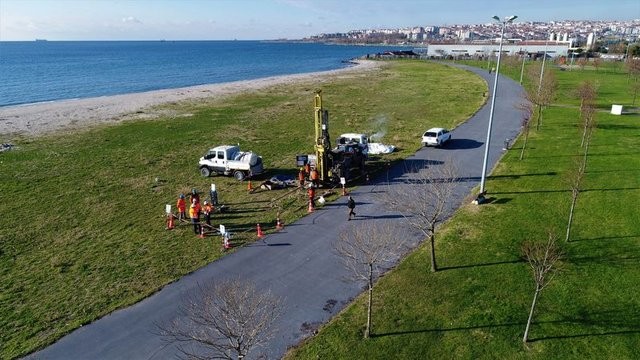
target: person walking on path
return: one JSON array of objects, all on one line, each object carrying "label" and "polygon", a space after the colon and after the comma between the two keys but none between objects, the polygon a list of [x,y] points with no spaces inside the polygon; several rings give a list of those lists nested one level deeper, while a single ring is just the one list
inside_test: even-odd
[{"label": "person walking on path", "polygon": [[194,200],[191,205],[190,207],[189,214],[191,218],[194,229],[194,233],[196,234],[200,234],[200,222],[199,218],[200,214],[200,205]]},{"label": "person walking on path", "polygon": [[354,210],[356,206],[355,200],[351,197],[353,196],[349,196],[348,198],[347,205],[348,209],[349,207],[348,220],[350,221],[353,214],[354,219],[356,215],[356,214],[354,211]]},{"label": "person walking on path", "polygon": [[212,214],[214,210],[211,204],[209,204],[205,199],[204,204],[203,211],[205,219],[206,224],[209,226],[211,226],[211,214]]},{"label": "person walking on path", "polygon": [[181,221],[186,220],[186,203],[184,194],[180,194],[179,198],[177,201],[178,217],[178,221]]}]

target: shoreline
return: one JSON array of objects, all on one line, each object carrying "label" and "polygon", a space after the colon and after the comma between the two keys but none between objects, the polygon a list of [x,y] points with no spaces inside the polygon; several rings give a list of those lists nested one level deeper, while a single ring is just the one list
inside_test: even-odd
[{"label": "shoreline", "polygon": [[36,136],[63,131],[75,130],[99,124],[111,124],[127,121],[156,118],[164,114],[160,112],[147,111],[151,108],[164,104],[204,99],[219,99],[248,91],[254,91],[277,85],[297,83],[317,77],[324,79],[336,75],[378,69],[381,63],[370,60],[356,60],[355,65],[339,69],[317,72],[283,75],[247,80],[150,91],[79,99],[70,99],[28,104],[13,105],[0,108],[0,141],[6,141],[15,136]]}]

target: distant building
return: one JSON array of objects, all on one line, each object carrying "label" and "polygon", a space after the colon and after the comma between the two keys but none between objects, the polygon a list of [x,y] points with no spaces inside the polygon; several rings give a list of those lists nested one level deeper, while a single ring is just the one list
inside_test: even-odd
[{"label": "distant building", "polygon": [[[453,56],[454,57],[478,57],[497,56],[499,47],[499,43],[495,42],[472,42],[470,43],[429,43],[427,50],[427,57],[433,57],[437,58]],[[539,41],[524,41],[504,43],[502,51],[504,55],[510,55],[523,54],[530,57],[537,57],[542,56],[546,53],[548,57],[567,56],[570,44],[569,42],[562,42],[538,40]]]},{"label": "distant building", "polygon": [[595,34],[592,32],[588,34],[586,46],[588,49],[592,49],[593,46],[595,42]]}]

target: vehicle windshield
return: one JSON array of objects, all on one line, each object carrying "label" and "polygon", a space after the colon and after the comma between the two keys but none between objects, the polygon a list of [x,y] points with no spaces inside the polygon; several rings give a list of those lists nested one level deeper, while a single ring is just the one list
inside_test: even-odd
[{"label": "vehicle windshield", "polygon": [[429,137],[435,137],[438,135],[434,132],[426,132],[424,135],[424,136]]}]

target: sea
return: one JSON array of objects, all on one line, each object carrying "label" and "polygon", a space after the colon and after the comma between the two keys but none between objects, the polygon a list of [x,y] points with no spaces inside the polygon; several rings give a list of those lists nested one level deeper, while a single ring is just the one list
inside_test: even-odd
[{"label": "sea", "polygon": [[399,49],[386,46],[358,46],[276,41],[40,41],[23,42],[0,42],[0,107],[34,103],[122,94],[261,78],[279,75],[304,73],[337,69],[350,66],[349,60],[370,54]]}]

